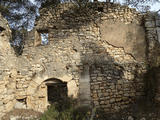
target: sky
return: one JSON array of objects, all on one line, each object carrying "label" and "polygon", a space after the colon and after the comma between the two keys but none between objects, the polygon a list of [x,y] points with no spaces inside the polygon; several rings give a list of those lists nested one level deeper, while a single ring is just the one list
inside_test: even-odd
[{"label": "sky", "polygon": [[158,11],[160,8],[160,3],[155,3],[157,4],[152,5],[151,10],[152,11]]}]

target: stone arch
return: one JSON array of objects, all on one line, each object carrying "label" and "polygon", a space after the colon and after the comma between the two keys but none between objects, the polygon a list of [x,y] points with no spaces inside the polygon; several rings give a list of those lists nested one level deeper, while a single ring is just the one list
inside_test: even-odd
[{"label": "stone arch", "polygon": [[50,78],[50,79],[45,80],[43,84],[45,84],[47,87],[47,91],[46,89],[47,95],[47,100],[49,104],[56,103],[54,102],[60,103],[60,102],[65,100],[68,96],[68,91],[67,82],[64,82],[59,79],[54,78]]},{"label": "stone arch", "polygon": [[27,108],[32,109],[43,112],[47,107],[49,103],[48,101],[47,88],[47,84],[64,83],[66,83],[67,91],[67,96],[70,97],[77,98],[78,94],[78,90],[79,90],[78,86],[75,80],[72,79],[72,76],[66,75],[62,77],[53,77],[43,76],[34,78],[30,83],[30,84],[27,90]]},{"label": "stone arch", "polygon": [[54,83],[52,84],[57,83],[65,83],[61,80],[56,78],[50,78],[44,81],[46,84],[51,84]]},{"label": "stone arch", "polygon": [[79,89],[77,84],[79,84],[74,80],[73,79],[72,75],[66,75],[59,77],[60,76],[55,76],[41,75],[43,76],[38,76],[36,77],[31,81],[27,90],[27,96],[33,95],[36,91],[39,85],[40,86],[45,80],[53,78],[58,79],[64,82],[67,82],[68,92],[68,96],[72,96],[73,98],[77,98],[78,94],[78,89]]}]

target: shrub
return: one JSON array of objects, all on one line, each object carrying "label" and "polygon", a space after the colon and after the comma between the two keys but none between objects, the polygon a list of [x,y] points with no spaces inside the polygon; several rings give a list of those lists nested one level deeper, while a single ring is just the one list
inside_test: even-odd
[{"label": "shrub", "polygon": [[64,101],[59,103],[55,103],[50,106],[46,112],[43,112],[45,113],[41,116],[40,120],[89,120],[90,114],[89,116],[90,110],[90,108],[88,107],[78,107],[75,105],[75,101],[71,100],[66,100]]}]

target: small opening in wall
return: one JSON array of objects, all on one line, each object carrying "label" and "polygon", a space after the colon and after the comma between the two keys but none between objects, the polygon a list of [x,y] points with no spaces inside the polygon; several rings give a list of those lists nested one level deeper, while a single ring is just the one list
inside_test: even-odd
[{"label": "small opening in wall", "polygon": [[25,109],[26,107],[27,102],[26,104],[26,98],[22,98],[24,99],[16,99],[17,101],[14,107],[20,109]]},{"label": "small opening in wall", "polygon": [[47,87],[48,101],[50,104],[55,103],[61,103],[63,101],[67,98],[67,92],[68,94],[67,90],[68,92],[67,87],[67,83],[65,82],[49,81],[46,83]]},{"label": "small opening in wall", "polygon": [[103,7],[98,7],[98,12],[104,12]]},{"label": "small opening in wall", "polygon": [[41,37],[41,44],[43,45],[47,45],[49,41],[48,40],[48,33],[40,33]]},{"label": "small opening in wall", "polygon": [[20,71],[17,71],[18,74],[20,74]]},{"label": "small opening in wall", "polygon": [[18,102],[26,104],[26,98],[22,99],[17,99]]},{"label": "small opening in wall", "polygon": [[43,45],[47,45],[49,42],[49,37],[48,30],[46,29],[43,30],[39,29],[41,30],[36,30],[35,35],[35,42],[34,40],[35,44],[34,42],[35,46]]}]

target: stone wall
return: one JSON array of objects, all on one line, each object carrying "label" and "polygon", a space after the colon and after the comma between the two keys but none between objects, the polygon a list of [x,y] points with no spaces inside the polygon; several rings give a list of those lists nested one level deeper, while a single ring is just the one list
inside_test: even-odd
[{"label": "stone wall", "polygon": [[[114,112],[124,108],[138,99],[145,96],[145,75],[149,66],[153,66],[152,58],[156,59],[157,62],[158,57],[152,57],[153,53],[159,54],[152,48],[158,48],[156,45],[158,39],[154,36],[157,35],[158,27],[148,27],[146,22],[145,23],[146,27],[144,27],[144,18],[145,16],[139,13],[134,9],[129,8],[125,6],[121,6],[117,4],[99,3],[93,3],[88,5],[88,7],[82,9],[72,4],[62,4],[55,7],[49,6],[40,10],[41,15],[36,21],[34,30],[28,33],[28,35],[25,40],[25,45],[22,55],[15,58],[9,45],[9,37],[4,40],[4,35],[0,36],[2,48],[3,62],[4,64],[1,70],[3,70],[4,77],[2,77],[2,89],[2,96],[4,101],[8,100],[7,104],[6,102],[0,103],[0,107],[17,108],[33,109],[42,112],[47,109],[48,104],[47,85],[48,81],[53,83],[59,80],[63,82],[67,82],[68,94],[69,97],[78,98],[81,105],[92,105],[107,111]],[[48,37],[49,43],[45,45],[41,44],[41,34],[48,33]],[[146,17],[146,21],[153,21],[153,20]],[[153,42],[155,47],[151,46]],[[6,48],[4,44],[8,45]],[[4,51],[5,48],[9,49]]]},{"label": "stone wall", "polygon": [[160,39],[159,35],[160,37],[159,32],[160,34],[159,29],[160,24],[159,26],[159,24],[160,20],[159,22],[159,18],[158,14],[154,13],[151,13],[145,16],[145,21],[146,37],[148,39],[146,39],[148,46],[148,57],[147,55],[149,62],[149,64],[154,67],[154,66],[158,66],[159,64],[159,40],[160,42],[159,38]]},{"label": "stone wall", "polygon": [[[45,79],[54,78],[67,82],[68,90],[68,95],[79,99],[81,104],[92,104],[105,110],[115,111],[125,107],[130,103],[134,102],[138,98],[144,95],[144,89],[143,76],[146,71],[146,50],[145,31],[142,24],[143,15],[142,15],[134,10],[127,7],[114,4],[98,3],[90,5],[90,8],[87,13],[84,11],[78,11],[80,9],[71,4],[64,4],[56,7],[56,9],[51,7],[41,9],[40,11],[41,17],[37,19],[35,29],[32,33],[26,41],[26,44],[23,53],[23,55],[18,58],[18,70],[21,74],[21,78],[17,80],[17,93],[16,99],[26,99],[27,107],[40,111],[46,110],[45,109],[48,104],[45,87],[40,87],[45,85]],[[48,33],[49,44],[45,45],[41,45],[41,33]]]},{"label": "stone wall", "polygon": [[16,90],[15,84],[16,86],[16,80],[15,76],[16,76],[15,64],[14,64],[16,60],[13,49],[11,47],[9,42],[11,39],[11,31],[8,24],[7,20],[3,18],[1,14],[0,15],[0,117],[4,115],[5,113],[10,111],[13,107],[15,102],[15,97],[14,99],[15,93],[15,88]]},{"label": "stone wall", "polygon": [[153,94],[151,95],[158,103],[160,100],[160,86],[159,88],[160,80],[159,78],[160,74],[159,70],[160,62],[160,30],[159,32],[160,26],[160,16],[156,13],[150,13],[145,16],[145,21],[146,37],[147,45],[148,47],[147,52],[147,56],[149,67],[147,74],[150,75],[147,80],[150,88],[150,94]]}]

